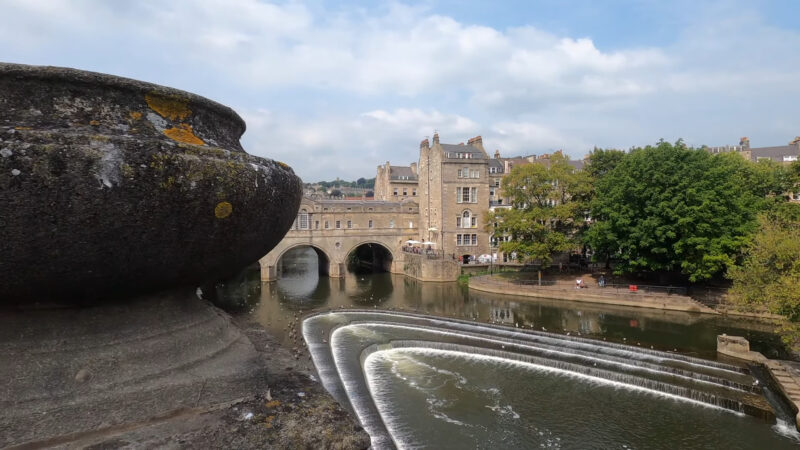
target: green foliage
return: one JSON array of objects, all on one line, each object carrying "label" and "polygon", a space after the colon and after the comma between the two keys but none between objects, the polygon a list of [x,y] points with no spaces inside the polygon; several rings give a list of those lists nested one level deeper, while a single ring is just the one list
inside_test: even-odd
[{"label": "green foliage", "polygon": [[586,241],[595,251],[595,258],[613,254],[619,261],[615,269],[619,273],[645,271],[671,271],[684,273],[692,282],[710,278],[734,263],[741,248],[748,243],[757,226],[756,216],[782,199],[776,196],[785,186],[785,178],[777,166],[767,163],[754,164],[733,153],[713,155],[703,150],[688,148],[680,140],[673,145],[662,140],[657,145],[634,149],[623,157],[614,168],[596,181],[596,195],[592,205],[592,215],[597,221],[586,234]]},{"label": "green foliage", "polygon": [[576,171],[562,154],[556,153],[550,158],[549,164],[537,163],[518,166],[502,179],[503,196],[508,197],[514,208],[499,210],[486,216],[487,230],[497,236],[511,236],[511,241],[501,243],[499,249],[506,253],[516,252],[519,259],[527,262],[538,260],[546,267],[551,261],[554,253],[571,250],[579,244],[578,235],[585,225],[584,217],[588,207],[588,199],[591,192],[591,186],[589,174],[583,171]]},{"label": "green foliage", "polygon": [[336,188],[346,187],[357,188],[374,189],[375,178],[366,179],[362,177],[354,181],[345,181],[341,180],[327,181],[322,181],[312,184],[317,184],[326,189],[326,190],[333,187]]},{"label": "green foliage", "polygon": [[612,149],[604,149],[596,148],[590,153],[588,163],[585,169],[594,180],[599,179],[609,173],[618,165],[625,155],[624,151]]},{"label": "green foliage", "polygon": [[727,275],[734,282],[729,296],[742,310],[763,310],[786,317],[789,322],[783,329],[785,341],[796,346],[800,340],[800,257],[800,205],[787,203],[759,217],[760,230],[746,248],[744,261],[739,265],[730,268]]}]

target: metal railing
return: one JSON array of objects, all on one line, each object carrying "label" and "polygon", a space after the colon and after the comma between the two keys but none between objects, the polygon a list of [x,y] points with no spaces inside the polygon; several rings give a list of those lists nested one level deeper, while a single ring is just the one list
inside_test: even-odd
[{"label": "metal railing", "polygon": [[560,280],[533,280],[503,279],[488,275],[475,278],[485,283],[507,286],[520,286],[528,288],[564,291],[577,290],[594,293],[611,295],[634,294],[642,296],[687,295],[687,288],[679,286],[665,286],[633,284],[606,284],[601,286],[593,280],[588,283],[584,280],[584,287],[577,287],[575,283],[571,283]]},{"label": "metal railing", "polygon": [[455,259],[455,255],[451,254],[445,255],[442,250],[428,249],[418,247],[402,246],[402,251],[407,254],[415,255],[429,259]]}]

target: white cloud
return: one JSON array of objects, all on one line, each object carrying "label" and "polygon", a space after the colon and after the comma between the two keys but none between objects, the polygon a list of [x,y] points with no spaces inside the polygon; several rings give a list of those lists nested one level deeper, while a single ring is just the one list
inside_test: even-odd
[{"label": "white cloud", "polygon": [[793,57],[800,45],[800,32],[770,26],[749,3],[693,7],[675,30],[673,41],[659,47],[628,44],[605,49],[589,36],[567,36],[528,26],[501,29],[480,24],[468,24],[426,8],[395,3],[373,10],[248,0],[191,0],[119,2],[92,0],[6,0],[3,5],[4,26],[0,28],[0,60],[41,64],[57,64],[115,73],[192,90],[238,108],[249,124],[244,143],[250,151],[284,160],[308,178],[371,176],[376,165],[388,159],[404,164],[416,157],[418,142],[437,128],[445,142],[457,142],[481,133],[488,148],[499,148],[504,154],[542,152],[560,148],[578,157],[595,145],[625,147],[684,136],[694,144],[726,144],[748,134],[754,145],[778,145],[800,133],[794,118],[800,91],[800,60]]},{"label": "white cloud", "polygon": [[396,164],[407,164],[417,159],[419,143],[425,135],[431,135],[435,129],[446,130],[450,138],[464,140],[479,133],[480,125],[465,116],[445,114],[435,110],[401,109],[391,110],[375,110],[349,116],[334,115],[318,116],[311,119],[264,110],[240,110],[249,127],[243,139],[244,147],[249,153],[282,161],[292,166],[304,180],[315,181],[331,178],[331,174],[345,174],[352,177],[371,177],[375,175],[376,166],[386,161]]}]

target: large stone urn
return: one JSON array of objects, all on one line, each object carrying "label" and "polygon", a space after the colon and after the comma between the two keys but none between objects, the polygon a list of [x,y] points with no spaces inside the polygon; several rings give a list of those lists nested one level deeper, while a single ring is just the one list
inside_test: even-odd
[{"label": "large stone urn", "polygon": [[167,287],[190,286],[227,277],[266,254],[284,235],[293,222],[302,195],[301,181],[286,164],[245,154],[239,142],[246,125],[233,110],[202,97],[174,89],[118,77],[64,68],[0,64],[0,302],[26,303],[68,299],[94,301],[156,291]]}]

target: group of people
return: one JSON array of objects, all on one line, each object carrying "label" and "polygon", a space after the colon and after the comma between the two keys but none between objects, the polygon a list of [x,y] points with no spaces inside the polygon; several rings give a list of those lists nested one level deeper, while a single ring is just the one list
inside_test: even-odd
[{"label": "group of people", "polygon": [[[586,288],[587,287],[582,279],[576,279],[576,289]],[[605,283],[605,279],[603,275],[601,275],[598,280],[598,286],[602,288],[603,287],[605,287],[606,281]]]},{"label": "group of people", "polygon": [[429,245],[425,248],[418,247],[412,246],[403,246],[402,249],[404,252],[418,254],[429,254],[433,253],[433,248]]}]

